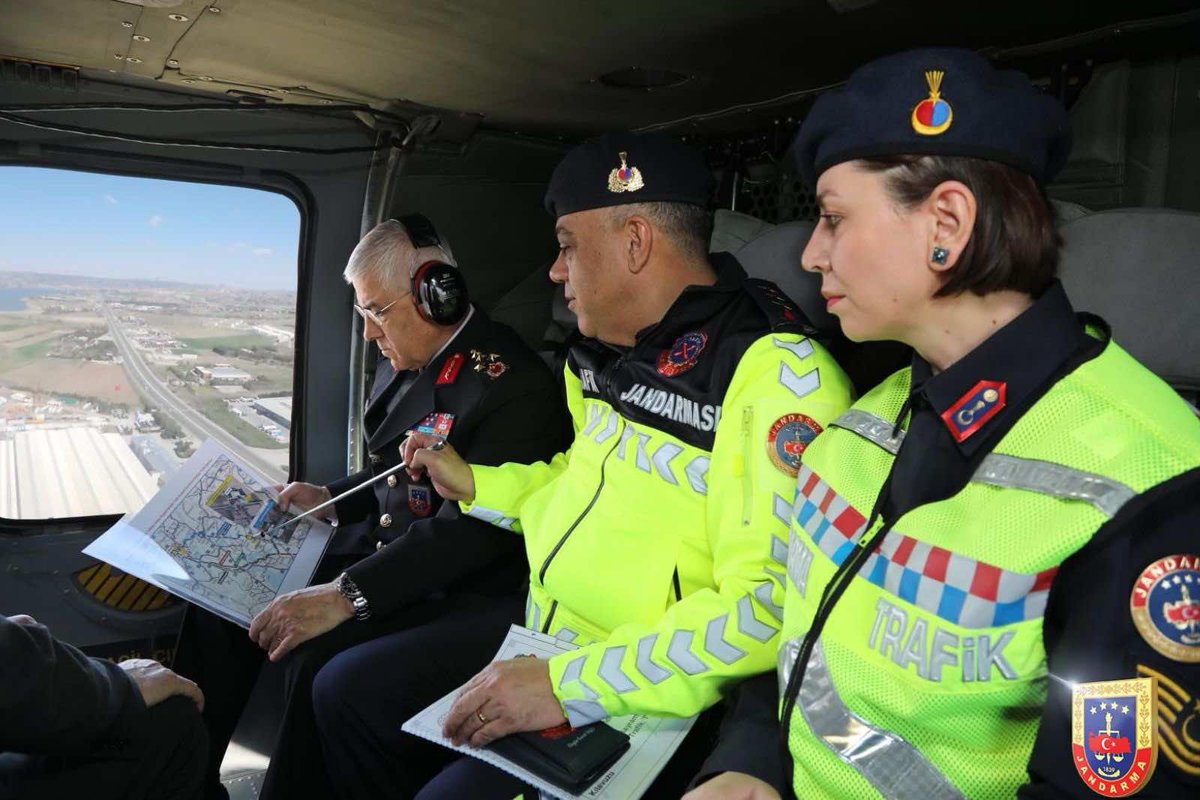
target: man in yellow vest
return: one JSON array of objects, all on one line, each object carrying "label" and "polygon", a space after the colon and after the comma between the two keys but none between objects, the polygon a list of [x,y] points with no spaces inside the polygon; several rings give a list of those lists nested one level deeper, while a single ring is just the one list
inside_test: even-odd
[{"label": "man in yellow vest", "polygon": [[[795,144],[801,172],[816,186],[822,218],[803,256],[803,267],[822,275],[822,292],[851,340],[894,339],[914,347],[913,363],[855,402],[804,454],[792,520],[778,688],[744,686],[739,720],[706,768],[716,776],[688,798],[772,798],[791,789],[799,798],[1053,798],[1195,796],[1200,775],[1200,569],[1199,548],[1200,420],[1170,388],[1122,350],[1099,317],[1076,315],[1055,275],[1059,242],[1042,188],[1065,162],[1070,140],[1066,111],[1017,72],[1000,72],[974,52],[929,48],[890,56],[858,69],[843,88],[818,99]],[[789,775],[764,761],[778,739],[777,706],[792,763]]]},{"label": "man in yellow vest", "polygon": [[[567,721],[576,726],[631,712],[686,717],[714,705],[730,682],[772,667],[782,609],[787,518],[803,448],[851,402],[851,384],[821,345],[808,338],[801,311],[769,282],[748,279],[732,255],[708,255],[710,174],[699,153],[666,137],[615,133],[572,150],[555,171],[545,200],[554,218],[561,252],[549,275],[563,286],[584,338],[571,352],[563,375],[576,434],[571,448],[548,462],[490,467],[466,464],[450,446],[432,450],[424,437],[412,436],[403,455],[416,472],[427,471],[440,495],[461,502],[465,513],[496,525],[496,536],[523,536],[531,571],[526,626],[581,646],[550,660],[524,658],[485,666],[486,658],[455,665],[429,693],[431,701],[476,674],[449,714],[445,731],[456,741],[479,746],[512,732],[547,729]],[[315,703],[334,780],[350,796],[392,797],[402,794],[387,779],[412,780],[412,750],[400,728],[409,698],[390,697],[382,675],[415,655],[400,643],[388,663],[353,663],[353,650],[331,664],[340,680],[317,680]],[[519,781],[472,758],[444,770],[421,797],[511,797],[522,790]],[[484,644],[494,653],[499,637]],[[379,682],[379,693],[361,688]]]}]

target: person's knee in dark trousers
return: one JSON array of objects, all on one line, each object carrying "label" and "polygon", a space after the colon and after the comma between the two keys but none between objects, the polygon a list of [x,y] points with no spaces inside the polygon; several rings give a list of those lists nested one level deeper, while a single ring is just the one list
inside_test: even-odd
[{"label": "person's knee in dark trousers", "polygon": [[539,796],[536,789],[518,778],[475,758],[462,757],[450,764],[420,790],[414,800],[458,800],[465,797],[474,800],[512,800],[517,797],[522,797],[526,800],[536,800]]},{"label": "person's knee in dark trousers", "polygon": [[205,610],[192,606],[185,613],[178,651],[172,667],[180,674],[196,682],[204,693],[206,700],[203,718],[209,737],[208,759],[205,774],[205,797],[209,800],[223,800],[228,796],[220,781],[220,767],[227,748],[265,660],[265,654],[249,637],[246,630]]},{"label": "person's knee in dark trousers", "polygon": [[411,798],[430,776],[454,756],[452,752],[401,731],[402,723],[432,701],[422,691],[413,692],[412,678],[401,664],[390,664],[384,659],[362,651],[370,644],[341,653],[319,670],[313,683],[312,706],[326,763],[342,767],[334,770],[342,776],[354,773],[353,786],[342,780],[333,780],[336,796],[356,800],[360,798]]},{"label": "person's knee in dark trousers", "polygon": [[146,721],[139,729],[131,745],[136,751],[136,776],[128,796],[134,798],[173,800],[197,800],[204,796],[204,779],[208,757],[208,742],[205,726],[200,715],[191,699],[177,696],[164,701],[148,710]]}]

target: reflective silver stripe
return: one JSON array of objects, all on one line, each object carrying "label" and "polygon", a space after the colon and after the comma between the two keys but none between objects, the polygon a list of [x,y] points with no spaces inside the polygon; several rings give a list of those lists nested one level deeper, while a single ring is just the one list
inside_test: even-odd
[{"label": "reflective silver stripe", "polygon": [[1136,492],[1124,484],[1103,476],[1044,461],[993,453],[984,458],[971,481],[1006,488],[1023,489],[1063,499],[1086,501],[1109,517],[1114,516],[1124,504],[1136,496]]},{"label": "reflective silver stripe", "polygon": [[604,652],[597,673],[601,679],[608,683],[617,693],[625,693],[637,689],[637,685],[621,670],[621,663],[628,647],[622,645],[607,648]]},{"label": "reflective silver stripe", "polygon": [[529,620],[529,627],[533,630],[539,630],[540,626],[540,607],[532,601],[531,594],[526,614],[526,619]]},{"label": "reflective silver stripe", "polygon": [[790,390],[798,398],[803,398],[820,387],[819,369],[814,369],[801,376],[796,374],[787,363],[781,362],[778,382]]},{"label": "reflective silver stripe", "polygon": [[639,639],[637,646],[636,669],[644,678],[652,684],[657,684],[669,677],[672,673],[651,660],[651,654],[659,634],[651,634]]},{"label": "reflective silver stripe", "polygon": [[802,636],[788,640],[780,647],[777,653],[777,667],[778,692],[780,699],[784,696],[791,672],[799,653],[802,641]]},{"label": "reflective silver stripe", "polygon": [[[810,731],[841,760],[860,774],[884,797],[890,800],[950,800],[964,797],[948,779],[912,745],[894,733],[875,727],[849,710],[836,691],[823,656],[821,642],[817,641],[812,651],[795,706],[801,712]],[[787,648],[782,648],[781,656],[786,655]]]},{"label": "reflective silver stripe", "polygon": [[650,461],[646,451],[646,446],[650,440],[650,436],[646,434],[638,433],[635,448],[636,462],[636,467],[643,472],[650,473]]},{"label": "reflective silver stripe", "polygon": [[685,474],[692,488],[697,494],[706,495],[707,491],[706,476],[710,463],[710,459],[705,456],[697,456],[690,461],[685,468]]},{"label": "reflective silver stripe", "polygon": [[475,505],[467,513],[467,515],[484,521],[496,526],[512,531],[515,529],[516,519],[505,515],[499,511],[481,506]]},{"label": "reflective silver stripe", "polygon": [[668,659],[680,670],[689,675],[699,674],[709,670],[709,666],[693,654],[689,649],[694,635],[691,630],[677,630],[672,635],[666,654]]},{"label": "reflective silver stripe", "polygon": [[754,596],[768,613],[778,622],[782,624],[783,618],[783,609],[773,601],[772,594],[772,583],[761,583],[753,592]]},{"label": "reflective silver stripe", "polygon": [[771,540],[771,559],[782,565],[786,565],[788,560],[789,548],[782,540],[772,535]]},{"label": "reflective silver stripe", "polygon": [[602,705],[593,701],[577,700],[568,700],[563,703],[563,707],[570,725],[576,728],[585,726],[608,718],[608,714]]},{"label": "reflective silver stripe", "polygon": [[813,552],[807,545],[795,532],[791,531],[789,537],[789,547],[787,565],[788,576],[802,598],[805,596],[808,573],[813,560]]},{"label": "reflective silver stripe", "polygon": [[906,432],[902,430],[894,437],[892,435],[895,424],[868,412],[853,408],[846,411],[830,424],[855,433],[863,438],[868,440],[894,455],[898,453]]},{"label": "reflective silver stripe", "polygon": [[788,350],[801,359],[806,358],[813,354],[814,349],[812,344],[806,337],[797,342],[788,342],[772,336],[772,343],[776,346]]},{"label": "reflective silver stripe", "polygon": [[776,628],[761,622],[754,615],[752,602],[749,595],[741,597],[737,602],[736,609],[737,626],[740,633],[763,643],[767,642],[778,632]]},{"label": "reflective silver stripe", "polygon": [[600,445],[617,433],[619,421],[619,415],[616,410],[612,410],[608,415],[608,420],[605,427],[594,436],[594,441]]},{"label": "reflective silver stripe", "polygon": [[563,706],[570,724],[574,727],[578,727],[607,718],[608,713],[595,699],[599,697],[598,693],[581,680],[583,665],[586,659],[586,655],[580,655],[571,661],[564,670],[558,687],[562,691],[570,682],[578,682],[586,699],[571,699],[563,702]]},{"label": "reflective silver stripe", "polygon": [[747,653],[724,639],[724,629],[729,617],[728,613],[709,621],[705,630],[704,648],[706,652],[726,665],[730,665],[745,657]]},{"label": "reflective silver stripe", "polygon": [[783,572],[774,570],[768,567],[764,567],[763,571],[773,580],[777,583],[782,591],[786,591],[786,578]]},{"label": "reflective silver stripe", "polygon": [[775,516],[786,526],[790,526],[790,519],[793,506],[784,498],[778,494],[774,494],[773,501],[773,511]]},{"label": "reflective silver stripe", "polygon": [[555,639],[568,643],[573,643],[578,637],[578,633],[567,627],[562,627],[553,634]]},{"label": "reflective silver stripe", "polygon": [[589,418],[587,423],[579,435],[586,436],[590,436],[598,425],[604,412],[604,408],[598,404],[594,403],[587,406]]},{"label": "reflective silver stripe", "polygon": [[656,450],[652,458],[652,462],[659,475],[667,482],[672,485],[678,485],[678,482],[670,467],[670,462],[682,452],[683,448],[671,442],[663,442]]}]

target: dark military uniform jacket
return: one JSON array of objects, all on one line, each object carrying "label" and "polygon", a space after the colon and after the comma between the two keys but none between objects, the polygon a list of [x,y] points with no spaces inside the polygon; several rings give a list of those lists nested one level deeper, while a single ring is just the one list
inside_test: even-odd
[{"label": "dark military uniform jacket", "polygon": [[[570,428],[561,391],[545,364],[509,327],[492,321],[477,306],[472,317],[431,364],[417,374],[401,373],[371,399],[366,412],[368,467],[327,487],[334,496],[400,463],[399,448],[409,430],[429,433],[446,439],[470,464],[496,465],[509,461],[527,463],[548,459],[566,447]],[[425,475],[414,481],[403,470],[337,503],[339,526],[365,522],[376,553],[347,570],[377,613],[386,613],[428,591],[444,588],[454,579],[511,551],[525,568],[521,541],[478,521],[459,516],[456,504],[444,504]],[[396,392],[403,394],[392,404]]]},{"label": "dark military uniform jacket", "polygon": [[133,680],[114,664],[88,657],[75,648],[55,640],[43,625],[21,626],[0,616],[0,751],[60,755],[76,755],[119,746],[145,714],[146,708]]}]

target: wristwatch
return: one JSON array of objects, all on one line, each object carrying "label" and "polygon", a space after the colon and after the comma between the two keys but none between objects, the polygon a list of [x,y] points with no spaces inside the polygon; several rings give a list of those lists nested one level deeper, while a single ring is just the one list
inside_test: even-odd
[{"label": "wristwatch", "polygon": [[344,571],[338,577],[335,582],[335,587],[339,593],[352,603],[354,611],[354,618],[360,622],[366,622],[371,616],[371,610],[368,602],[358,587]]}]

